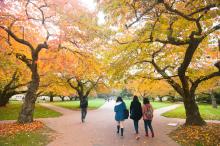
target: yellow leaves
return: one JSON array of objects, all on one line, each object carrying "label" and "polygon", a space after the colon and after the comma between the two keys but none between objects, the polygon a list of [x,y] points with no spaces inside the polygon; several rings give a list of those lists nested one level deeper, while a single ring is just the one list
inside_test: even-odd
[{"label": "yellow leaves", "polygon": [[43,128],[44,124],[42,122],[38,121],[34,121],[34,122],[26,124],[10,123],[0,124],[0,136],[6,136],[13,135],[19,132],[29,132],[34,131],[38,129]]},{"label": "yellow leaves", "polygon": [[220,129],[220,124],[207,124],[209,125],[201,126],[182,126],[180,127],[176,130],[170,133],[171,138],[178,142],[182,145],[187,146],[194,146],[198,144],[201,144],[205,146],[214,146],[214,145],[218,146],[219,143],[220,145],[220,137],[219,133]]},{"label": "yellow leaves", "polygon": [[131,82],[130,80],[126,86],[128,89],[132,90],[133,93],[140,96],[147,95],[156,96],[160,95],[161,96],[171,94],[171,93],[174,94],[174,92],[171,86],[163,80],[159,80],[143,79],[133,79]]}]

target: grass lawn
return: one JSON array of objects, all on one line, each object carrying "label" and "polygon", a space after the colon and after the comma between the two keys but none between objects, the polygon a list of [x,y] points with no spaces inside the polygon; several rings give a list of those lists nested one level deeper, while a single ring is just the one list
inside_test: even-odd
[{"label": "grass lawn", "polygon": [[[81,107],[79,107],[80,103],[79,101],[62,101],[64,102],[60,101],[62,102],[55,102],[51,103],[57,106],[59,106],[73,110],[77,110]],[[88,109],[97,109],[103,105],[105,101],[104,99],[92,99],[88,101]]]},{"label": "grass lawn", "polygon": [[[164,102],[150,102],[152,105],[154,109],[158,109],[164,107],[172,105],[174,103]],[[130,108],[130,104],[132,100],[124,100],[124,102],[125,102],[128,109]],[[143,102],[141,101],[140,101],[141,103]]]},{"label": "grass lawn", "polygon": [[[215,109],[211,107],[213,106],[210,105],[199,105],[199,107],[200,113],[203,118],[207,120],[220,120],[220,108]],[[180,118],[185,119],[185,110],[183,106],[183,105],[173,110],[167,112],[163,114],[162,115],[166,117],[175,118]]]},{"label": "grass lawn", "polygon": [[[16,120],[18,117],[19,111],[20,113],[21,106],[21,102],[11,102],[5,107],[0,107],[0,120]],[[49,109],[41,106],[38,104],[37,103],[35,107],[34,118],[42,118],[53,117],[57,117],[61,115],[62,114],[55,111]]]},{"label": "grass lawn", "polygon": [[14,135],[8,136],[0,136],[0,146],[32,146],[43,146],[47,145],[50,141],[51,139],[49,135],[49,134],[51,131],[51,130],[47,128],[44,128],[42,129],[30,132],[20,132]]}]

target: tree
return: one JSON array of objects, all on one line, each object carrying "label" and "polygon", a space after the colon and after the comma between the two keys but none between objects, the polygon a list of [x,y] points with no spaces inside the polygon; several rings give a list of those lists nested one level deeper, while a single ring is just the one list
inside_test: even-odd
[{"label": "tree", "polygon": [[146,96],[154,97],[152,98],[158,97],[161,102],[162,102],[163,97],[168,96],[172,96],[169,94],[173,92],[173,91],[171,86],[164,81],[162,80],[156,80],[143,78],[137,77],[130,77],[127,87],[128,88],[132,90],[133,90],[134,94],[138,95],[142,97],[148,97]]},{"label": "tree", "polygon": [[[37,96],[36,92],[37,92],[39,86],[40,78],[38,71],[38,60],[40,51],[45,48],[48,49],[48,42],[50,35],[48,29],[47,30],[48,25],[53,25],[49,23],[52,16],[49,12],[50,4],[45,1],[40,1],[37,3],[33,1],[17,1],[17,7],[8,7],[15,1],[8,1],[4,3],[9,6],[2,12],[1,21],[4,22],[0,24],[0,30],[2,30],[9,36],[5,39],[7,41],[16,48],[16,44],[22,46],[20,50],[22,53],[15,52],[16,57],[24,63],[25,63],[31,72],[31,79],[25,98],[24,102],[22,106],[21,111],[18,118],[18,123],[28,123],[33,121],[33,115],[35,103]],[[22,28],[22,33],[18,33],[21,31],[16,31]],[[29,37],[25,37],[27,33]]]},{"label": "tree", "polygon": [[17,90],[19,91],[15,90],[26,85],[28,84],[23,84],[19,83],[19,76],[17,71],[15,71],[12,76],[10,80],[4,85],[3,84],[3,87],[1,83],[0,94],[0,107],[2,106],[6,106],[6,105],[9,101],[9,100],[13,95],[18,94],[24,93],[27,91],[23,90],[25,91],[19,90],[21,91]]},{"label": "tree", "polygon": [[[218,15],[219,13],[219,1],[215,0],[211,1],[204,1],[200,0],[196,1],[191,0],[181,1],[170,0],[166,1],[162,0],[158,1],[153,0],[149,1],[119,1],[115,0],[110,3],[105,1],[100,1],[100,5],[106,13],[106,16],[110,25],[115,24],[116,20],[118,23],[118,30],[122,30],[120,33],[115,31],[114,36],[108,38],[120,45],[119,47],[112,43],[110,45],[117,49],[108,52],[116,51],[112,54],[116,54],[115,66],[119,65],[121,70],[129,69],[131,75],[131,70],[135,70],[135,74],[140,74],[152,78],[163,79],[168,82],[179,95],[182,96],[186,113],[186,125],[204,125],[205,123],[201,116],[197,105],[195,101],[195,92],[199,84],[214,77],[220,76],[220,61],[216,61],[214,69],[214,62],[203,65],[209,61],[206,60],[214,60],[214,58],[207,59],[204,53],[209,46],[211,39],[218,36],[220,27]],[[191,77],[190,73],[196,74],[207,66],[211,66],[211,70],[204,75]],[[217,46],[211,48],[217,53]],[[126,72],[127,76],[130,73]],[[120,69],[118,68],[116,72]]]},{"label": "tree", "polygon": [[70,78],[66,81],[69,83],[70,87],[72,87],[77,93],[79,97],[80,101],[88,100],[88,96],[92,90],[93,89],[96,87],[100,79],[99,77],[96,81],[81,79],[80,79],[73,77],[71,78]]},{"label": "tree", "polygon": [[24,76],[23,72],[25,72],[25,69],[22,68],[25,67],[18,62],[16,62],[16,58],[14,56],[10,55],[10,51],[4,49],[4,44],[2,41],[2,44],[0,48],[0,61],[1,59],[0,66],[0,106],[6,106],[6,105],[11,97],[16,94],[26,93],[26,87],[28,84],[28,82],[25,78],[24,80]]}]

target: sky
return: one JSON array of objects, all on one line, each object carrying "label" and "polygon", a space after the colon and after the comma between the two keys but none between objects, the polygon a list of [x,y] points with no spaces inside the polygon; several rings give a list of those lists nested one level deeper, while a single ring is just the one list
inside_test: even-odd
[{"label": "sky", "polygon": [[[79,0],[80,2],[90,10],[93,11],[95,11],[96,7],[96,4],[94,0]],[[100,25],[105,23],[105,21],[104,17],[105,17],[104,13],[100,11],[100,13],[99,11],[97,17],[98,15],[98,24]]]},{"label": "sky", "polygon": [[94,11],[96,7],[96,2],[95,4],[94,0],[80,0],[78,1],[82,2],[83,6],[84,5],[90,10]]}]

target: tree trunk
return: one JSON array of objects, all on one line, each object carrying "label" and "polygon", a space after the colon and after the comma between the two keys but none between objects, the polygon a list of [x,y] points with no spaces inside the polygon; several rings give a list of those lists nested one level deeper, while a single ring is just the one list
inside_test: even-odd
[{"label": "tree trunk", "polygon": [[213,108],[217,108],[217,104],[216,99],[213,94],[214,93],[209,94],[211,95],[212,105]]},{"label": "tree trunk", "polygon": [[163,102],[163,99],[162,101],[163,97],[162,96],[158,96],[160,102]]},{"label": "tree trunk", "polygon": [[64,96],[60,96],[61,100],[64,101]]},{"label": "tree trunk", "polygon": [[155,100],[154,96],[152,99],[153,103]]},{"label": "tree trunk", "polygon": [[204,120],[202,119],[197,105],[195,101],[195,97],[185,97],[184,100],[184,105],[186,113],[186,120],[185,125],[204,125],[206,124]]},{"label": "tree trunk", "polygon": [[70,101],[73,101],[74,96],[73,98],[73,96],[69,96]]},{"label": "tree trunk", "polygon": [[0,107],[7,106],[5,105],[9,102],[9,98],[11,98],[5,95],[0,95]]},{"label": "tree trunk", "polygon": [[18,123],[22,123],[22,124],[26,123],[30,123],[33,122],[33,117],[35,106],[35,102],[37,98],[37,93],[36,95],[39,86],[40,78],[37,69],[37,61],[38,53],[36,56],[32,56],[33,60],[33,62],[31,68],[32,75],[31,78],[32,80],[29,86],[26,94],[24,100],[24,102],[21,109],[18,119]]},{"label": "tree trunk", "polygon": [[50,96],[50,102],[53,102],[53,96]]}]

